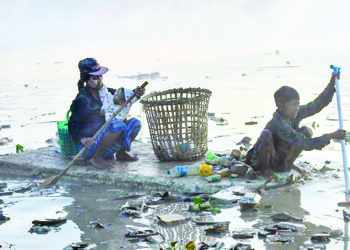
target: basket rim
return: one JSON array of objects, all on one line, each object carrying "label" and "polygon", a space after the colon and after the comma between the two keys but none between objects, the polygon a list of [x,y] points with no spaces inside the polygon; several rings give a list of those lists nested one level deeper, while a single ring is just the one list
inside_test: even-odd
[{"label": "basket rim", "polygon": [[[199,88],[174,88],[169,90],[161,91],[154,91],[147,95],[143,97],[140,101],[141,104],[146,105],[155,105],[172,104],[181,103],[199,100],[205,97],[210,97],[212,93],[209,89]],[[175,93],[181,93],[192,92],[190,91],[202,92],[208,95],[206,96],[200,96],[191,98],[174,100],[161,100],[150,101],[146,100],[154,96],[166,94]]]}]

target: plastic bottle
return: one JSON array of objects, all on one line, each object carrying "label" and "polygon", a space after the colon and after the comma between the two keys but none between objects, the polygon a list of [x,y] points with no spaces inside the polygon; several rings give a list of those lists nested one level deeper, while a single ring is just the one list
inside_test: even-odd
[{"label": "plastic bottle", "polygon": [[221,176],[219,175],[213,175],[206,177],[206,178],[208,182],[217,182],[221,180]]},{"label": "plastic bottle", "polygon": [[195,165],[179,165],[171,169],[167,170],[167,174],[172,176],[175,177],[185,176],[194,175],[198,175],[199,173],[199,165],[197,164],[193,164]]},{"label": "plastic bottle", "polygon": [[219,170],[215,171],[215,174],[217,174],[221,176],[222,177],[226,177],[230,175],[231,175],[232,172],[231,172],[230,168],[226,168]]},{"label": "plastic bottle", "polygon": [[218,160],[218,164],[224,166],[224,167],[228,167],[232,165],[234,162],[234,158],[232,157],[222,156],[224,157],[219,157]]}]

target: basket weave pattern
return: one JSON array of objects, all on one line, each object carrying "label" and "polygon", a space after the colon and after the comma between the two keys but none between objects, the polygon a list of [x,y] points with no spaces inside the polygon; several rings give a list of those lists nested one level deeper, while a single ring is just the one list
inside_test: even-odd
[{"label": "basket weave pattern", "polygon": [[161,92],[154,92],[146,96],[141,100],[148,124],[153,148],[155,153],[159,160],[164,161],[197,160],[202,157],[207,150],[208,120],[207,112],[211,91],[205,89],[195,88],[179,89],[173,89]]}]

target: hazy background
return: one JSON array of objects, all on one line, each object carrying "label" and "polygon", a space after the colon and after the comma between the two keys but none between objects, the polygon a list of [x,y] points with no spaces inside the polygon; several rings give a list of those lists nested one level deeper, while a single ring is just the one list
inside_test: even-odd
[{"label": "hazy background", "polygon": [[[12,152],[16,143],[32,148],[46,145],[45,140],[54,136],[57,129],[54,121],[63,120],[72,100],[77,93],[78,61],[86,57],[93,57],[111,70],[103,77],[107,86],[116,88],[122,86],[133,88],[144,81],[133,79],[125,79],[119,77],[146,73],[159,72],[163,78],[151,80],[147,92],[178,87],[203,87],[213,90],[209,111],[228,120],[230,125],[221,127],[210,121],[209,138],[221,135],[231,135],[217,139],[216,146],[227,149],[234,147],[236,141],[245,135],[255,138],[270,118],[275,108],[272,96],[277,87],[288,84],[298,89],[302,103],[312,100],[327,85],[331,72],[328,65],[337,64],[343,67],[341,79],[344,117],[349,117],[349,48],[350,1],[252,1],[248,0],[224,1],[91,1],[46,1],[0,1],[0,8],[0,111],[0,124],[11,124],[11,129],[0,130],[1,137],[11,137],[14,142],[0,148],[0,153]],[[334,102],[321,115],[308,119],[306,123],[318,122],[320,126],[315,132],[316,136],[328,130],[335,130],[338,126],[336,121],[327,121],[326,117],[337,118],[336,103]],[[245,126],[244,121],[255,120],[259,122],[256,126]],[[139,104],[131,111],[135,115],[140,115],[141,109]],[[141,132],[141,138],[147,141],[147,128]]]}]

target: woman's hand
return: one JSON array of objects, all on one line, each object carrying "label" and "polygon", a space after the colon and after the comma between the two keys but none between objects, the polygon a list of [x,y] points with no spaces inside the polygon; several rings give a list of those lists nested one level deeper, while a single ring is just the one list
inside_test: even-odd
[{"label": "woman's hand", "polygon": [[145,89],[140,87],[137,87],[135,90],[135,92],[136,96],[140,97],[144,95],[145,91]]},{"label": "woman's hand", "polygon": [[92,137],[83,137],[82,139],[81,137],[81,142],[84,146],[84,147],[88,148],[92,147],[95,143],[95,142]]}]

